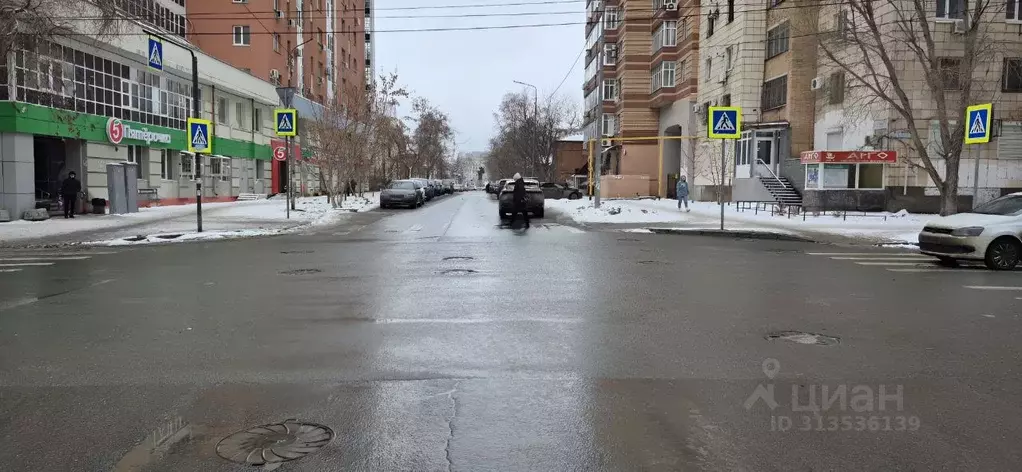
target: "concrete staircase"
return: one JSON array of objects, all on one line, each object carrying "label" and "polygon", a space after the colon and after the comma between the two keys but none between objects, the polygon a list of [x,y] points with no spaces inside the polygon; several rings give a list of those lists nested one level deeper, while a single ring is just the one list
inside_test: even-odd
[{"label": "concrete staircase", "polygon": [[777,203],[787,206],[793,205],[798,206],[802,205],[802,198],[796,187],[785,177],[776,177],[759,177],[760,181],[773,197]]}]

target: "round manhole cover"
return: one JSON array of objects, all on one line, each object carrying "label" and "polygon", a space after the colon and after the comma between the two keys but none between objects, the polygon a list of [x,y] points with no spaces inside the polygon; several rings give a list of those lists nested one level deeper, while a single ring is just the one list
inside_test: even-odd
[{"label": "round manhole cover", "polygon": [[293,270],[289,270],[280,272],[281,274],[286,275],[303,275],[314,274],[322,272],[320,269],[295,269]]},{"label": "round manhole cover", "polygon": [[781,331],[766,335],[766,339],[771,340],[779,340],[791,342],[798,344],[811,345],[831,345],[838,344],[840,338],[821,334],[796,331]]},{"label": "round manhole cover", "polygon": [[634,238],[617,238],[617,241],[628,242],[637,242],[642,240],[635,238]]},{"label": "round manhole cover", "polygon": [[464,275],[473,274],[478,271],[471,269],[449,269],[441,271],[441,274],[448,275]]},{"label": "round manhole cover", "polygon": [[288,420],[282,423],[268,424],[237,432],[222,439],[216,446],[216,453],[221,457],[235,463],[256,466],[285,462],[301,458],[320,449],[333,439],[334,433],[329,427],[314,423],[294,422]]},{"label": "round manhole cover", "polygon": [[461,260],[472,260],[475,258],[468,256],[450,256],[442,258],[444,261]]}]

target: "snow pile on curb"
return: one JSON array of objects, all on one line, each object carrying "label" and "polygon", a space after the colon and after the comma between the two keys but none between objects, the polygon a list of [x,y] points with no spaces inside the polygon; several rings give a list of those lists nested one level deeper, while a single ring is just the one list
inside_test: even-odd
[{"label": "snow pile on curb", "polygon": [[124,246],[172,243],[190,241],[206,241],[264,236],[282,234],[288,231],[277,229],[253,229],[251,230],[219,231],[207,231],[200,233],[179,233],[157,234],[90,242],[84,244],[98,246]]},{"label": "snow pile on curb", "polygon": [[595,208],[592,201],[580,200],[551,199],[545,201],[546,207],[567,216],[577,223],[657,223],[685,221],[687,219],[675,208],[645,208],[637,206],[638,200],[611,200],[602,202],[601,208]]}]

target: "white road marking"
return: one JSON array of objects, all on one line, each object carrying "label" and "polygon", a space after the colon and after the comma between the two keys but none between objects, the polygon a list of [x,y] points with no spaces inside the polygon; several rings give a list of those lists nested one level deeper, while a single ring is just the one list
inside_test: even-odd
[{"label": "white road marking", "polygon": [[913,260],[922,261],[930,260],[937,261],[934,258],[926,256],[922,257],[914,256],[892,256],[888,257],[829,257],[834,260],[852,260],[875,261],[909,261]]},{"label": "white road marking", "polygon": [[0,267],[8,267],[29,266],[46,266],[53,265],[53,262],[25,262],[21,263],[0,264]]},{"label": "white road marking", "polygon": [[21,271],[23,269],[17,268],[13,269],[0,269],[0,273],[15,272]]},{"label": "white road marking", "polygon": [[91,256],[50,256],[46,257],[0,257],[0,261],[43,261],[52,260],[56,261],[63,260],[82,260],[91,258]]},{"label": "white road marking", "polygon": [[[961,272],[950,268],[888,268],[887,271],[896,272],[926,273],[929,272]],[[961,273],[967,273],[966,271]]]},{"label": "white road marking", "polygon": [[919,261],[915,262],[856,262],[854,263],[860,265],[873,266],[907,266],[928,265],[923,261]]},{"label": "white road marking", "polygon": [[0,311],[2,311],[30,304],[39,300],[35,297],[30,297],[4,302],[0,302]]},{"label": "white road marking", "polygon": [[38,252],[28,251],[0,252],[3,257],[10,256],[14,257],[25,256],[32,256],[36,257],[49,256],[80,256],[84,255],[88,256],[97,255],[104,255],[117,254],[119,251],[90,251],[62,252]]},{"label": "white road marking", "polygon": [[1002,286],[974,286],[966,285],[965,288],[979,290],[984,290],[1007,291],[1022,291],[1022,287]]},{"label": "white road marking", "polygon": [[831,256],[888,256],[911,255],[919,254],[912,252],[905,252],[901,253],[895,252],[891,252],[887,253],[883,252],[855,253],[849,252],[807,252],[806,255]]}]

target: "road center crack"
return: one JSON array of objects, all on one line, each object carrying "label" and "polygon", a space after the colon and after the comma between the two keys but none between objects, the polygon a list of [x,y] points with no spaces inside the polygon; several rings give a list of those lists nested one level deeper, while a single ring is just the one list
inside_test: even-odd
[{"label": "road center crack", "polygon": [[457,415],[457,400],[455,396],[462,381],[458,380],[454,385],[452,389],[443,393],[451,402],[451,415],[446,418],[449,434],[446,441],[445,450],[446,459],[448,467],[448,472],[453,472],[453,464],[451,454],[451,443],[454,437],[455,433],[454,421]]}]

